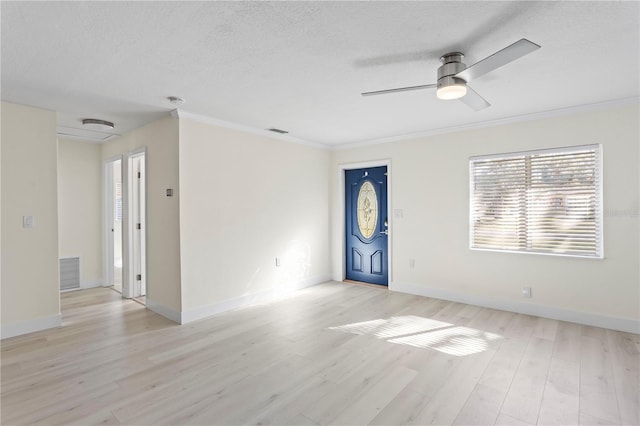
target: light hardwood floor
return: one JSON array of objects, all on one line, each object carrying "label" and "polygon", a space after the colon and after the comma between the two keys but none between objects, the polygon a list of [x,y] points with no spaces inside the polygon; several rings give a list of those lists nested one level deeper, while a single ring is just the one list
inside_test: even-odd
[{"label": "light hardwood floor", "polygon": [[1,421],[3,425],[41,424],[224,425],[247,424],[347,424],[352,425],[439,424],[553,425],[639,424],[640,335],[631,334],[398,293],[375,288],[331,282],[300,291],[285,300],[233,311],[181,327],[108,289],[102,288],[62,294],[63,327],[1,341]]}]

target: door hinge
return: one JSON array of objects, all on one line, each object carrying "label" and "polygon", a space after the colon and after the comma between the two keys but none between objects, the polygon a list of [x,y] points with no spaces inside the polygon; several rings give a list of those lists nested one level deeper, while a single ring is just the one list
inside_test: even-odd
[{"label": "door hinge", "polygon": [[136,280],[139,281],[141,281],[142,277],[142,276],[141,274],[137,274],[136,276]]},{"label": "door hinge", "polygon": [[137,175],[138,178],[141,178],[141,172],[138,172]]},{"label": "door hinge", "polygon": [[141,228],[141,223],[137,223],[136,227],[139,231]]}]

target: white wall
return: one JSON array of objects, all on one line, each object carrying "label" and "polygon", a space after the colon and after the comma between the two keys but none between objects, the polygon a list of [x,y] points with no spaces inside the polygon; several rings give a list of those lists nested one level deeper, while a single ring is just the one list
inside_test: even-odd
[{"label": "white wall", "polygon": [[[146,217],[147,304],[149,308],[178,321],[182,304],[181,300],[180,263],[179,195],[178,148],[178,120],[171,117],[167,117],[119,137],[102,145],[102,161],[118,155],[124,155],[138,148],[146,147]],[[165,197],[167,187],[174,190],[174,197]],[[126,175],[126,156],[123,160],[123,171]]]},{"label": "white wall", "polygon": [[[338,164],[391,158],[391,208],[403,210],[403,219],[391,218],[393,261],[391,289],[576,321],[639,331],[640,306],[639,196],[639,110],[635,105],[474,130],[332,152],[331,173],[332,205],[332,263],[334,278],[342,279],[343,221],[340,199],[342,193],[338,185]],[[604,228],[605,260],[599,260],[523,254],[473,251],[469,249],[469,191],[468,160],[470,156],[576,145],[602,143],[604,160]],[[532,286],[533,299],[523,299],[520,294],[522,286]],[[415,259],[415,269],[409,268],[409,259]]]},{"label": "white wall", "polygon": [[[1,106],[1,173],[2,195],[1,218],[2,222],[1,249],[1,312],[2,338],[57,326],[61,323],[59,297],[58,252],[57,168],[56,113],[50,111],[3,102]],[[34,216],[34,226],[30,229],[22,228],[22,222],[25,215]]]},{"label": "white wall", "polygon": [[[390,218],[393,258],[392,289],[635,331],[640,315],[640,230],[639,113],[637,105],[331,152],[219,127],[189,119],[167,118],[133,131],[100,147],[101,161],[145,146],[147,150],[147,280],[150,307],[183,323],[257,298],[329,279],[331,271],[335,278],[342,279],[343,216],[338,185],[338,164],[385,159],[391,159],[391,209],[403,209],[403,219]],[[468,156],[594,143],[604,144],[605,260],[600,260],[474,251],[468,250]],[[1,169],[1,258],[2,338],[59,325],[57,157],[54,112],[2,102]],[[22,229],[22,215],[34,215],[34,229]],[[519,290],[525,285],[533,288],[533,299],[521,299]],[[166,188],[174,189],[174,197],[165,197]],[[63,158],[68,147],[63,141],[61,151]],[[415,269],[409,268],[409,259],[415,259]],[[276,268],[275,257],[281,258],[281,266]],[[68,180],[63,169],[61,179]]]},{"label": "white wall", "polygon": [[75,140],[58,139],[58,206],[59,228],[59,258],[79,256],[81,261],[81,287],[91,287],[102,285],[103,281],[102,248],[102,174],[101,145]]},{"label": "white wall", "polygon": [[[328,177],[329,155],[328,151],[220,127],[188,119],[180,118],[180,204],[183,323],[244,303],[256,296],[268,295],[330,279],[329,248],[329,194]],[[275,257],[281,257],[281,267],[276,267]]]}]

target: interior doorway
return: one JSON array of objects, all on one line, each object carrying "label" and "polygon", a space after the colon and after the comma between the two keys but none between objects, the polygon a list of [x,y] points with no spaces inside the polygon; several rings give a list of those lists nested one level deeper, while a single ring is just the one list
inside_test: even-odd
[{"label": "interior doorway", "polygon": [[123,286],[123,220],[122,159],[118,157],[106,161],[104,169],[105,179],[105,204],[106,208],[105,215],[105,245],[106,285],[111,286],[118,292],[122,292]]},{"label": "interior doorway", "polygon": [[146,156],[144,151],[131,153],[127,157],[127,238],[128,256],[127,278],[124,282],[123,297],[134,298],[144,304],[147,290],[146,281],[146,168]]}]

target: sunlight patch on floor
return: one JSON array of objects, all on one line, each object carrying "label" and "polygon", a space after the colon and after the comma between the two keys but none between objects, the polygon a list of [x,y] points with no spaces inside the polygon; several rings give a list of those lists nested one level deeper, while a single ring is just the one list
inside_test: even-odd
[{"label": "sunlight patch on floor", "polygon": [[469,355],[485,351],[491,342],[499,340],[503,336],[467,327],[456,326],[452,324],[423,317],[409,315],[407,316],[397,316],[386,319],[379,319],[333,327],[327,329],[360,335],[367,335],[396,344],[400,344],[427,349],[433,349],[450,355],[461,356]]},{"label": "sunlight patch on floor", "polygon": [[402,316],[392,317],[388,319],[380,319],[351,324],[335,327],[329,329],[342,331],[354,334],[365,335],[369,334],[381,339],[385,339],[412,334],[445,327],[451,326],[451,324],[422,317],[408,315],[410,316]]}]

